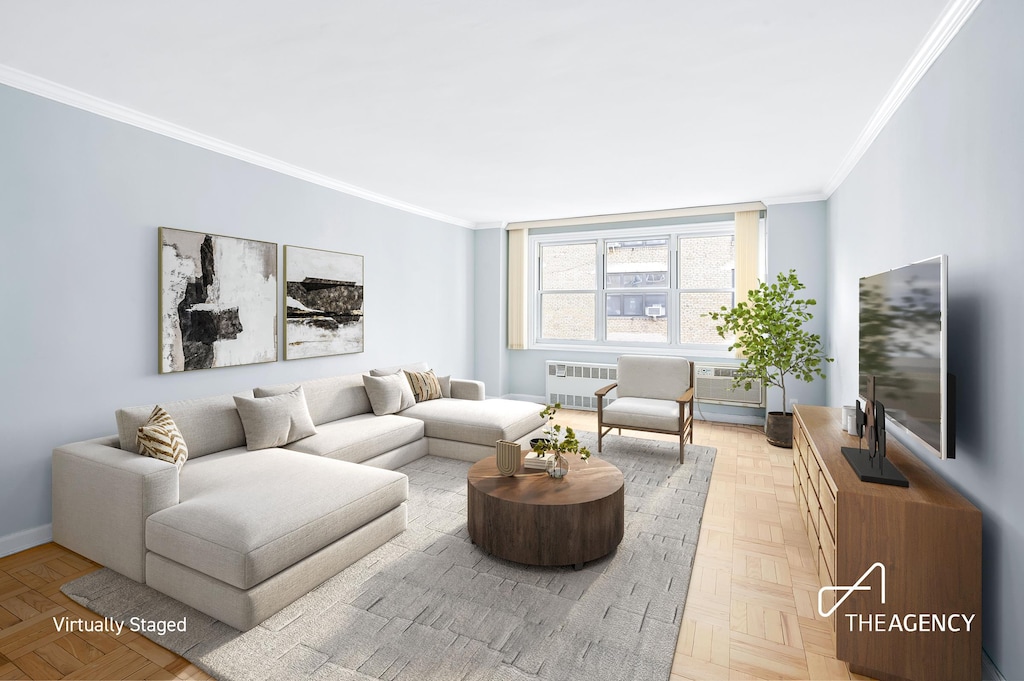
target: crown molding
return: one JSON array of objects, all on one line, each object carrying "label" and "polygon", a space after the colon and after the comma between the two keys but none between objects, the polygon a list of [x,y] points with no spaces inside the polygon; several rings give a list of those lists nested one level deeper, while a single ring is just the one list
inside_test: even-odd
[{"label": "crown molding", "polygon": [[441,213],[362,188],[263,154],[198,132],[34,75],[0,64],[0,83],[73,107],[199,147],[342,193],[394,208],[409,213],[470,229],[477,228],[474,222]]},{"label": "crown molding", "polygon": [[668,218],[713,215],[754,210],[764,210],[766,206],[762,201],[670,209],[598,215],[552,219],[532,220],[507,223],[505,229],[510,230],[573,226],[616,223],[637,220],[648,220]]},{"label": "crown molding", "polygon": [[825,186],[824,192],[829,198],[843,182],[914,88],[960,30],[982,0],[951,0],[948,4],[886,95],[857,139]]},{"label": "crown molding", "polygon": [[761,201],[767,206],[811,202],[822,201],[827,200],[828,195],[819,192],[819,193],[767,198]]}]

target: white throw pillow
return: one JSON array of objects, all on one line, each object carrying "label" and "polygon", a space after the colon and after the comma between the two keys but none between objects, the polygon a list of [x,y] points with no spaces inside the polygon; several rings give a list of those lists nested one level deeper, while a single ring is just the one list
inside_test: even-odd
[{"label": "white throw pillow", "polygon": [[437,379],[440,384],[442,397],[445,398],[451,398],[451,378],[450,374],[445,376],[438,376]]},{"label": "white throw pillow", "polygon": [[[384,369],[374,369],[370,371],[370,377],[381,377],[393,375],[398,375],[402,377],[404,386],[401,386],[402,395],[401,400],[401,405],[398,411],[404,410],[416,404],[417,401],[411,385],[405,377],[404,369],[400,368],[386,368]],[[364,386],[367,384],[364,379]],[[388,413],[396,413],[394,412],[385,412]]]},{"label": "white throw pillow", "polygon": [[363,375],[364,386],[372,408],[375,415],[379,416],[396,413],[406,408],[405,404],[406,394],[413,405],[416,401],[412,396],[412,390],[404,374],[396,373],[377,377]]},{"label": "white throw pillow", "polygon": [[235,396],[234,400],[241,419],[246,438],[247,450],[255,450],[282,446],[317,433],[309,413],[302,387],[300,386],[289,392],[269,397],[251,398]]}]

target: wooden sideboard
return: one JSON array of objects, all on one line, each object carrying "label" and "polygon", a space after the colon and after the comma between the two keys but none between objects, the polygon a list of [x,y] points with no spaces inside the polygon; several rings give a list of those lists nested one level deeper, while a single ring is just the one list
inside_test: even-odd
[{"label": "wooden sideboard", "polygon": [[[842,430],[840,409],[798,405],[794,409],[794,485],[822,586],[854,586],[876,561],[884,565],[885,604],[881,603],[882,572],[876,568],[861,582],[871,590],[855,590],[830,617],[836,637],[836,657],[849,663],[851,671],[880,679],[979,680],[981,676],[982,513],[894,438],[888,438],[887,458],[906,476],[911,486],[905,488],[862,482],[841,453],[841,446],[858,447],[858,439]],[[824,607],[826,613],[844,592],[825,592]],[[969,632],[963,616],[972,617]],[[934,630],[942,622],[946,630]],[[885,623],[880,632],[875,625]]]}]

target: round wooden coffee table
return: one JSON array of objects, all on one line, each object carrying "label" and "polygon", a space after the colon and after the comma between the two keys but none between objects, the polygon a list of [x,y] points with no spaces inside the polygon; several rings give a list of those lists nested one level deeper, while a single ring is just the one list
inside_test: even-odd
[{"label": "round wooden coffee table", "polygon": [[468,472],[468,531],[472,542],[496,556],[512,561],[531,565],[548,566],[572,565],[579,570],[585,562],[607,555],[621,542],[624,530],[624,490],[622,473],[610,463],[593,457],[586,463],[570,455],[570,472],[562,479],[552,479],[546,472],[521,468],[514,476],[503,476],[497,471],[495,455],[475,463]]}]

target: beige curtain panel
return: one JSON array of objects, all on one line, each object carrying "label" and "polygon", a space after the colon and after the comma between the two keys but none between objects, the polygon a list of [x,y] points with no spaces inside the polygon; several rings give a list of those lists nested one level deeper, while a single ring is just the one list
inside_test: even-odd
[{"label": "beige curtain panel", "polygon": [[748,291],[758,286],[758,250],[760,210],[752,210],[735,213],[736,302],[746,302]]},{"label": "beige curtain panel", "polygon": [[527,345],[527,298],[529,294],[528,287],[528,229],[508,230],[508,309],[507,332],[509,349],[525,349]]}]

